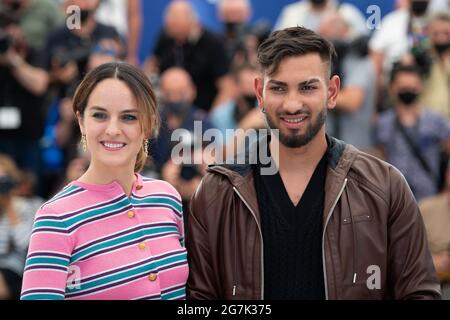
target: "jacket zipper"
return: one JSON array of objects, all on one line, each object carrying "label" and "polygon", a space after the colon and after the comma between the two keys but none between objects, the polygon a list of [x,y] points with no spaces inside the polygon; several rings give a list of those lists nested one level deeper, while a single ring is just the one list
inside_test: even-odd
[{"label": "jacket zipper", "polygon": [[327,274],[326,268],[325,251],[325,238],[326,228],[334,210],[346,186],[347,182],[347,178],[345,178],[344,182],[337,197],[334,202],[329,212],[323,229],[322,242],[322,249],[323,269],[324,274],[325,294],[325,299],[328,300],[328,295]]},{"label": "jacket zipper", "polygon": [[[264,300],[264,259],[263,242],[263,238],[261,228],[255,213],[253,211],[247,202],[237,189],[237,188],[233,186],[233,189],[249,210],[254,218],[256,222],[260,234],[261,244],[261,300]],[[235,294],[236,286],[234,286],[233,289],[233,295]]]}]

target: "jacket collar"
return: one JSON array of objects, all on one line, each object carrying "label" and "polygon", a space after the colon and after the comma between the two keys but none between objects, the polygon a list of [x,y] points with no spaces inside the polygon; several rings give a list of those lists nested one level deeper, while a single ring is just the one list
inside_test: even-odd
[{"label": "jacket collar", "polygon": [[[270,139],[270,136],[265,136],[252,144],[244,151],[244,155],[240,154],[234,158],[233,164],[218,164],[210,165],[207,172],[215,172],[227,176],[235,186],[235,182],[239,184],[238,179],[247,177],[247,176],[252,173],[251,164],[253,164],[249,161],[254,159],[253,155],[256,155],[258,151],[258,145],[262,145],[267,144]],[[347,172],[357,151],[354,147],[348,145],[344,142],[330,136],[326,135],[327,145],[328,143],[327,156],[327,162],[330,169],[342,172]],[[242,165],[238,163],[237,159],[246,159]]]},{"label": "jacket collar", "polygon": [[[337,199],[340,191],[344,185],[345,179],[359,151],[354,147],[328,135],[326,137],[328,146],[327,153],[327,162],[328,166],[325,187],[325,194],[323,219],[326,220],[334,203]],[[260,216],[251,164],[249,160],[251,159],[251,155],[257,152],[258,143],[267,143],[270,138],[265,137],[254,143],[245,151],[245,164],[231,164],[211,165],[207,171],[211,173],[220,174],[226,176],[230,182],[246,200],[250,207],[256,214],[259,220]]]}]

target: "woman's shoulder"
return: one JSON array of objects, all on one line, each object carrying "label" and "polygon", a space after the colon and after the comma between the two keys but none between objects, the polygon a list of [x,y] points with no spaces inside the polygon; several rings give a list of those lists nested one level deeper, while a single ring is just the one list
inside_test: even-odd
[{"label": "woman's shoulder", "polygon": [[38,210],[38,214],[57,215],[74,209],[77,205],[79,203],[80,197],[84,197],[85,189],[72,183],[70,183],[63,188],[54,195],[48,200],[43,203]]},{"label": "woman's shoulder", "polygon": [[142,191],[147,194],[150,195],[157,193],[158,194],[160,193],[170,195],[176,197],[177,199],[181,199],[179,192],[175,189],[176,188],[166,181],[157,179],[149,178],[142,176],[142,179],[143,187]]}]

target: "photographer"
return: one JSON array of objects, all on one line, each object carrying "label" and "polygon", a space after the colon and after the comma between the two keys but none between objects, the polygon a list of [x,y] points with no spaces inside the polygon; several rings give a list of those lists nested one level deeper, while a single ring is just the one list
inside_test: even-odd
[{"label": "photographer", "polygon": [[21,27],[27,43],[36,50],[42,50],[46,39],[49,33],[57,27],[65,23],[63,15],[57,3],[52,0],[0,0],[0,12],[17,20]]},{"label": "photographer", "polygon": [[41,135],[43,123],[43,94],[47,91],[48,79],[48,74],[43,68],[41,58],[33,48],[29,47],[24,39],[22,31],[17,22],[8,17],[0,15],[0,142],[0,152],[8,154],[15,159],[19,166],[30,170],[39,176],[39,148],[37,142]]},{"label": "photographer", "polygon": [[13,160],[7,156],[0,154],[0,300],[11,300],[19,298],[25,259],[35,211],[37,210],[42,203],[34,200],[28,200],[14,196],[14,189],[20,178],[20,174]]},{"label": "photographer", "polygon": [[337,13],[330,13],[322,17],[319,27],[319,33],[334,44],[337,54],[337,61],[333,61],[333,74],[340,75],[342,88],[337,100],[337,104],[335,109],[330,111],[327,121],[327,131],[332,135],[366,152],[370,151],[373,146],[372,117],[374,112],[375,92],[375,68],[372,61],[368,56],[367,37],[361,36],[356,38],[351,35],[349,26],[341,16]]},{"label": "photographer", "polygon": [[426,77],[424,84],[424,91],[420,101],[426,107],[434,111],[439,113],[450,120],[450,33],[450,14],[443,12],[435,15],[431,18],[427,28],[427,32],[430,42],[430,47],[427,52],[429,56],[429,73]]},{"label": "photographer", "polygon": [[171,139],[172,134],[175,129],[182,128],[190,131],[194,131],[194,121],[200,121],[202,125],[202,133],[212,127],[207,115],[204,111],[197,108],[193,103],[196,96],[196,89],[189,74],[183,69],[175,67],[167,70],[161,75],[160,82],[161,106],[160,114],[163,125],[160,130],[158,138],[150,144],[154,161],[158,172],[170,157],[173,145]]},{"label": "photographer", "polygon": [[88,58],[93,48],[103,39],[114,39],[118,49],[122,50],[120,38],[116,30],[112,27],[96,22],[95,17],[95,13],[99,4],[99,0],[86,1],[80,0],[66,0],[64,3],[66,9],[70,6],[78,6],[80,9],[80,20],[81,26],[78,28],[69,29],[66,25],[62,26],[49,35],[44,51],[47,55],[45,60],[46,66],[50,73],[51,83],[57,86],[58,91],[58,97],[63,97],[68,87],[75,85],[81,80],[86,71]]}]

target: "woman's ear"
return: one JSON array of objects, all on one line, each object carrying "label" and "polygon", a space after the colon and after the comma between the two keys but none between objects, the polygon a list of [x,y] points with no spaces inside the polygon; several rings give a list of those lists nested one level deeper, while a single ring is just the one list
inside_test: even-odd
[{"label": "woman's ear", "polygon": [[81,112],[77,111],[76,114],[77,119],[80,129],[82,135],[86,134],[85,133],[85,131],[83,121],[83,116],[79,113]]}]

